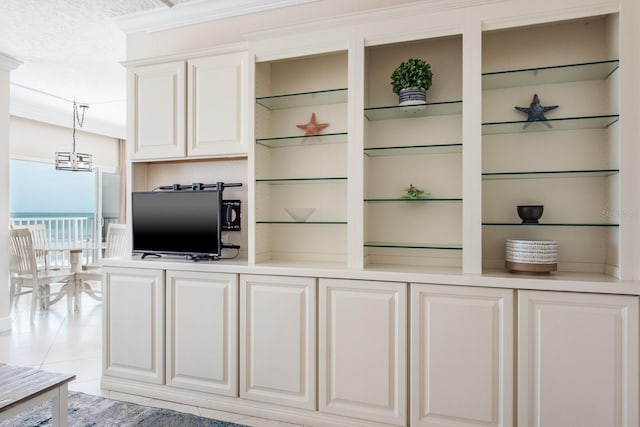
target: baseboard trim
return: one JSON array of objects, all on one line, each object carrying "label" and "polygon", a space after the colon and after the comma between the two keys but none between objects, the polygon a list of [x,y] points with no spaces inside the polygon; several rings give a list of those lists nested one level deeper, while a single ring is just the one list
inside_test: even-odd
[{"label": "baseboard trim", "polygon": [[266,418],[291,423],[314,427],[389,427],[393,425],[323,413],[315,411],[262,403],[236,397],[228,397],[181,389],[164,385],[151,384],[103,375],[101,379],[101,388],[107,390],[169,401],[184,404],[240,414],[250,417]]}]

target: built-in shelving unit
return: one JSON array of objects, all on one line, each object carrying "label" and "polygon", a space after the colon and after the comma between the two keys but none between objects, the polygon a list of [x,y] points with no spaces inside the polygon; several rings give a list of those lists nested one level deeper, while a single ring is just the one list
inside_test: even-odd
[{"label": "built-in shelving unit", "polygon": [[[410,266],[423,268],[427,271],[435,267],[453,267],[462,271],[462,137],[461,133],[462,109],[462,48],[460,35],[429,40],[423,40],[366,47],[364,158],[365,163],[364,200],[365,229],[363,246],[365,268]],[[392,92],[388,77],[400,63],[412,57],[423,59],[431,65],[434,75],[433,85],[427,92],[427,105],[398,106],[397,95]],[[422,189],[427,193],[424,198],[410,199],[403,196],[404,191],[410,184]]]},{"label": "built-in shelving unit", "polygon": [[606,169],[602,170],[568,170],[546,171],[525,171],[503,172],[486,172],[482,174],[484,180],[489,180],[525,179],[541,179],[556,178],[560,179],[566,177],[605,177],[614,175],[620,172],[618,169]]},{"label": "built-in shelving unit", "polygon": [[415,243],[383,242],[365,242],[364,246],[370,248],[387,248],[410,249],[424,249],[441,250],[445,250],[462,251],[462,245],[444,244],[419,244]]},{"label": "built-in shelving unit", "polygon": [[274,110],[314,106],[320,105],[343,104],[347,102],[348,88],[331,89],[305,92],[295,93],[290,93],[279,95],[256,97],[256,103],[270,110]]},{"label": "built-in shelving unit", "polygon": [[[256,219],[255,262],[317,262],[346,263],[347,243],[347,147],[349,136],[347,130],[347,54],[339,53],[258,63],[256,67],[256,122],[255,157]],[[296,127],[309,122],[313,113],[317,122],[330,125],[315,135],[305,135],[305,130]],[[307,221],[298,221],[288,215],[286,208],[315,208]]]},{"label": "built-in shelving unit", "polygon": [[270,148],[279,148],[283,147],[307,145],[324,144],[343,144],[347,143],[348,135],[345,131],[340,133],[330,133],[318,135],[306,136],[289,136],[269,138],[260,138],[256,139],[256,143]]},{"label": "built-in shelving unit", "polygon": [[384,156],[418,155],[431,154],[441,154],[462,153],[462,143],[454,143],[452,144],[437,144],[425,145],[403,146],[395,146],[381,147],[365,148],[364,151],[365,155],[369,157]]},{"label": "built-in shelving unit", "polygon": [[499,122],[482,123],[484,135],[506,133],[538,132],[589,129],[602,129],[607,128],[619,120],[619,115],[605,115],[603,116],[571,117],[557,118],[550,118],[546,121],[530,122],[524,120]]},{"label": "built-in shelving unit", "polygon": [[[620,118],[617,111],[619,62],[616,58],[615,19],[599,17],[590,19],[564,22],[547,25],[488,32],[483,35],[483,174],[483,269],[488,270],[504,267],[504,241],[508,239],[557,240],[559,245],[558,270],[584,273],[615,274],[619,266],[619,243],[620,223],[608,213],[618,209],[620,172],[618,130]],[[542,105],[560,105],[546,113],[546,121],[527,122],[525,114],[515,110],[514,106],[527,106],[536,93]],[[538,224],[522,224],[516,213],[516,206],[522,204],[544,204],[544,213]],[[554,35],[563,39],[563,43],[551,44],[544,42]],[[526,49],[521,44],[521,40],[527,40]],[[506,61],[514,67],[503,68]]]},{"label": "built-in shelving unit", "polygon": [[511,226],[534,227],[619,227],[619,224],[601,223],[589,223],[591,224],[583,223],[499,223],[483,222],[483,225],[490,226]]},{"label": "built-in shelving unit", "polygon": [[257,179],[256,180],[257,183],[264,183],[278,185],[278,184],[282,185],[295,183],[298,184],[313,184],[322,182],[341,181],[345,181],[348,179],[345,177],[318,177],[306,178],[279,178]]},{"label": "built-in shelving unit", "polygon": [[462,202],[462,198],[433,198],[429,197],[414,199],[409,198],[405,198],[399,197],[401,198],[367,198],[363,201],[368,202],[393,202],[414,203],[451,202]]},{"label": "built-in shelving unit", "polygon": [[610,60],[580,63],[527,68],[523,69],[488,72],[483,73],[482,79],[483,89],[487,90],[527,86],[542,84],[568,83],[579,81],[606,80],[619,66],[619,60]]},{"label": "built-in shelving unit", "polygon": [[432,102],[422,105],[399,106],[397,105],[365,108],[365,116],[369,121],[382,120],[391,120],[418,117],[422,117],[446,115],[460,115],[462,112],[462,100],[454,101]]}]

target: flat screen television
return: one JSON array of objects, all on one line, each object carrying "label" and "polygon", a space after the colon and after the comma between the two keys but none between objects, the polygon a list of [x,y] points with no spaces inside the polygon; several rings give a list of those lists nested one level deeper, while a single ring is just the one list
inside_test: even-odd
[{"label": "flat screen television", "polygon": [[168,191],[132,192],[132,240],[133,252],[143,254],[143,258],[148,255],[168,254],[173,255],[183,255],[195,260],[200,259],[216,259],[220,257],[222,251],[221,232],[221,214],[222,196],[221,191],[209,190],[202,191]]}]

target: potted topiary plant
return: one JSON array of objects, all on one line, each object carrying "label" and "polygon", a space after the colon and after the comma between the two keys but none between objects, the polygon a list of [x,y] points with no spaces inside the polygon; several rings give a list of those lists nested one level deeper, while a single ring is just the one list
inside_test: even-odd
[{"label": "potted topiary plant", "polygon": [[399,105],[417,105],[426,103],[426,91],[431,87],[433,74],[430,65],[421,59],[411,58],[402,63],[391,73],[391,83],[393,88],[393,92],[399,94]]}]

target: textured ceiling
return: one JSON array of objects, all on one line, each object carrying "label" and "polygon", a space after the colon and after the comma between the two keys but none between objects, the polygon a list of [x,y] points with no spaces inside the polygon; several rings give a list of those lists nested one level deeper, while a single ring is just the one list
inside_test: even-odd
[{"label": "textured ceiling", "polygon": [[[89,104],[84,130],[125,139],[126,121],[126,69],[119,63],[126,59],[126,37],[122,29],[122,22],[131,19],[161,18],[163,29],[186,25],[196,17],[198,22],[245,14],[322,0],[0,0],[0,53],[21,61],[22,65],[11,72],[11,114],[18,116],[69,127],[73,125],[72,100]],[[359,0],[353,4],[365,9],[370,5],[368,0]],[[388,0],[389,4],[412,2],[417,0]]]},{"label": "textured ceiling", "polygon": [[126,36],[114,20],[148,14],[165,15],[171,20],[176,9],[193,6],[196,11],[207,7],[218,13],[219,18],[316,0],[0,0],[0,52],[22,62],[19,67],[11,72],[11,114],[32,119],[72,127],[72,100],[90,104],[86,118],[84,130],[125,139],[126,119],[126,69],[119,63],[126,59]]},{"label": "textured ceiling", "polygon": [[161,0],[1,0],[0,5],[0,51],[24,63],[11,73],[12,90],[12,114],[14,109],[14,97],[17,102],[16,109],[21,110],[20,106],[26,103],[34,103],[64,110],[68,108],[67,116],[71,119],[71,104],[63,100],[75,100],[91,104],[86,119],[112,124],[124,130],[125,116],[126,72],[119,62],[125,59],[125,34],[113,23],[112,18],[151,9],[168,8]]}]

